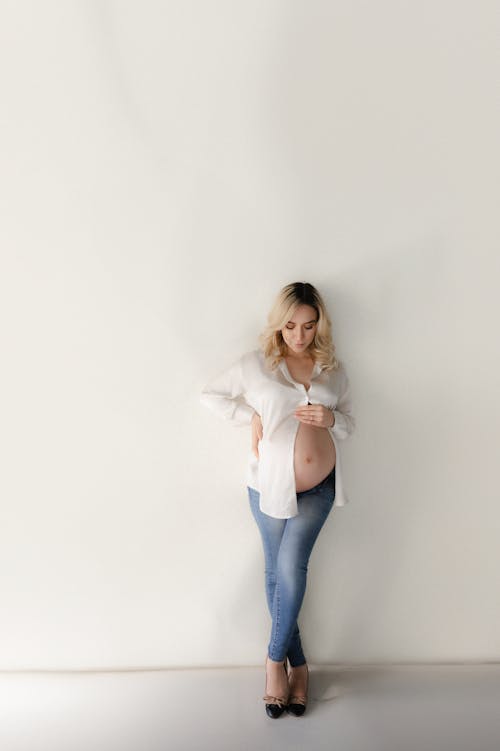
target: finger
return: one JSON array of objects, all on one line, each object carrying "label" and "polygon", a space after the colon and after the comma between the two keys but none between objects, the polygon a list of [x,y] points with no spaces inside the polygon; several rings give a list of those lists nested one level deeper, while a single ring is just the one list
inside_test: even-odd
[{"label": "finger", "polygon": [[313,425],[315,422],[311,417],[307,416],[305,417],[297,417],[298,420],[306,424]]}]

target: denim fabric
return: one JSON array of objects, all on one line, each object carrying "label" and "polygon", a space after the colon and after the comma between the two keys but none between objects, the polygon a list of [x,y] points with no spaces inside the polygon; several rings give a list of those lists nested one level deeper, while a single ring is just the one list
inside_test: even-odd
[{"label": "denim fabric", "polygon": [[271,635],[268,647],[268,655],[272,660],[281,661],[288,657],[290,664],[294,667],[304,664],[306,660],[302,648],[297,618],[302,604],[306,586],[308,563],[313,546],[335,500],[335,466],[331,473],[315,487],[297,493],[298,515],[284,519],[269,516],[259,509],[259,492],[250,486],[247,487],[251,511],[259,528],[263,544],[265,563],[265,585],[267,602],[272,621]]}]

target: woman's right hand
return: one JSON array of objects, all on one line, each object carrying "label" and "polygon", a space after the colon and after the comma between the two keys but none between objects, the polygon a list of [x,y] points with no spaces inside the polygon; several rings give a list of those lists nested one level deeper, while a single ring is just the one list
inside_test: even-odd
[{"label": "woman's right hand", "polygon": [[256,412],[252,419],[251,425],[252,431],[252,450],[256,457],[259,458],[258,447],[258,442],[262,439],[263,435],[263,428],[261,418]]}]

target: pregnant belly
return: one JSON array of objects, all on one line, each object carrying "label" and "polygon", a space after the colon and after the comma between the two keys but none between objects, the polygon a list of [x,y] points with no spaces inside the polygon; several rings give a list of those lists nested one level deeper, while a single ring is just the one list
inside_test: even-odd
[{"label": "pregnant belly", "polygon": [[314,427],[301,422],[297,431],[294,449],[294,466],[296,489],[299,492],[312,488],[325,478],[332,470],[335,465],[336,459],[335,445],[327,428]]}]

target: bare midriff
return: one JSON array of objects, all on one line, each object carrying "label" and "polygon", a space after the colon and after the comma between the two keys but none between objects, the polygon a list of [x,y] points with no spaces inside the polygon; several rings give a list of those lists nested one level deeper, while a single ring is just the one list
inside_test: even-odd
[{"label": "bare midriff", "polygon": [[[294,447],[294,468],[296,491],[301,492],[312,488],[326,478],[336,465],[336,452],[334,443],[328,428],[315,426],[299,421]],[[301,383],[308,394],[310,388],[310,377],[314,362],[308,358],[301,361],[285,358],[289,372],[296,383]]]},{"label": "bare midriff", "polygon": [[334,444],[328,428],[315,427],[299,421],[294,448],[294,467],[296,491],[300,492],[312,488],[324,479],[334,468],[336,461],[336,453]]}]

